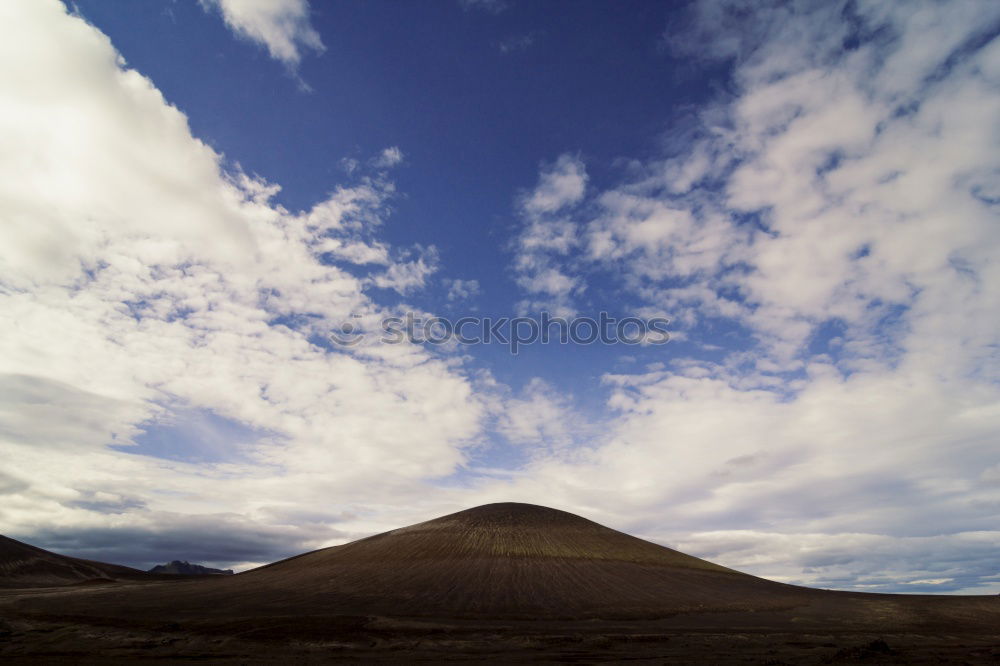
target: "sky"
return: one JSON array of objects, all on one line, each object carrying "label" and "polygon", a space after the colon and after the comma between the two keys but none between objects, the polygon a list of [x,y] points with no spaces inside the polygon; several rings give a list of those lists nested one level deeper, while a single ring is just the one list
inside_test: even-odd
[{"label": "sky", "polygon": [[[37,0],[0,7],[0,533],[58,552],[145,568],[176,558],[238,570],[493,501],[525,501],[559,508],[726,566],[780,581],[843,590],[926,593],[1000,593],[1000,122],[1000,4],[986,1],[841,2],[706,0],[689,3],[492,0],[313,2],[306,0]],[[669,319],[670,342],[523,345],[391,342],[379,335],[386,317],[597,317],[602,311],[615,318]],[[346,346],[330,336],[346,329],[358,340]]]}]

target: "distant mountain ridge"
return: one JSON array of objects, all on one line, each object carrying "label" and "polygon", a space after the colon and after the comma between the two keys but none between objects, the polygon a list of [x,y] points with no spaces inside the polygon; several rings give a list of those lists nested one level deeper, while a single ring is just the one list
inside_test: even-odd
[{"label": "distant mountain ridge", "polygon": [[186,561],[174,560],[167,564],[154,566],[153,568],[149,569],[149,573],[158,574],[183,575],[233,575],[234,571],[231,569],[224,570],[207,567],[197,564],[192,564]]}]

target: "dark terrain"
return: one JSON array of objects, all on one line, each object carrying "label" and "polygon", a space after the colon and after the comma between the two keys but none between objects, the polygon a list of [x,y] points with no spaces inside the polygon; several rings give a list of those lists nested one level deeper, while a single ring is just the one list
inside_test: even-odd
[{"label": "dark terrain", "polygon": [[0,588],[18,588],[47,587],[77,584],[100,583],[109,583],[114,581],[153,580],[157,578],[137,569],[59,555],[0,535]]},{"label": "dark terrain", "polygon": [[158,565],[149,569],[149,573],[158,574],[187,575],[195,575],[218,574],[231,575],[234,573],[232,569],[223,570],[190,563],[186,561],[174,560],[164,565]]},{"label": "dark terrain", "polygon": [[571,514],[533,505],[507,503],[487,505],[335,547],[315,551],[233,576],[156,576],[131,569],[64,557],[10,540],[0,540],[0,661],[66,661],[85,663],[132,660],[186,661],[195,659],[247,663],[381,660],[443,662],[503,661],[703,663],[1000,663],[1000,596],[882,595],[815,590],[758,579],[618,532]]}]

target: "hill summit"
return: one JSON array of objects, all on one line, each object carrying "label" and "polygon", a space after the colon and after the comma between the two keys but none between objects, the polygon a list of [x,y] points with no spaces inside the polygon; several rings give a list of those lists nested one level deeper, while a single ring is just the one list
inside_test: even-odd
[{"label": "hill summit", "polygon": [[723,567],[643,540],[606,527],[577,515],[548,507],[522,503],[507,502],[482,505],[411,526],[398,529],[348,545],[360,551],[385,551],[380,557],[404,558],[416,550],[423,557],[432,556],[450,560],[455,559],[486,557],[577,560],[598,560],[628,562],[735,573]]}]

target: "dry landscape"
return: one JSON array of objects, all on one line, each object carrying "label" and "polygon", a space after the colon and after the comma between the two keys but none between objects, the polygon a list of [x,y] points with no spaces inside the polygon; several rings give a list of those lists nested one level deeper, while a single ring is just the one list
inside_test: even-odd
[{"label": "dry landscape", "polygon": [[622,533],[566,512],[527,504],[503,503],[482,506],[346,544],[307,553],[233,576],[159,576],[119,566],[64,557],[9,539],[0,540],[0,656],[7,663],[208,660],[238,663],[267,663],[279,658],[307,662],[368,659],[469,662],[489,658],[504,661],[738,663],[996,663],[1000,658],[1000,597],[861,594],[811,589],[777,583],[731,570]]}]

